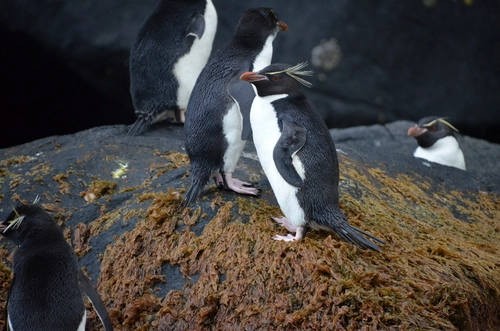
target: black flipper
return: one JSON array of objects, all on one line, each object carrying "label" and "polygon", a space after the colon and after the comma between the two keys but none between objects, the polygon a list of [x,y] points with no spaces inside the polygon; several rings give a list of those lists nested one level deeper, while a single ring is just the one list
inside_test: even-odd
[{"label": "black flipper", "polygon": [[301,127],[290,122],[283,121],[283,127],[281,135],[273,151],[273,158],[278,171],[285,181],[296,187],[301,187],[303,184],[303,180],[299,175],[292,162],[292,156],[303,147],[306,141],[306,131]]},{"label": "black flipper", "polygon": [[193,17],[186,30],[186,36],[190,36],[188,35],[194,36],[200,40],[205,30],[205,21],[203,15],[199,14],[195,14]]},{"label": "black flipper", "polygon": [[238,103],[243,120],[242,129],[241,140],[248,140],[252,134],[252,130],[250,122],[250,112],[253,101],[255,97],[255,93],[253,89],[252,84],[248,84],[248,82],[239,79],[238,75],[238,79],[234,80],[230,83],[230,87],[228,92],[233,99]]},{"label": "black flipper", "polygon": [[108,313],[103,303],[99,294],[90,282],[90,281],[84,274],[81,269],[79,269],[78,280],[81,291],[86,295],[91,302],[99,317],[106,331],[112,331],[113,329]]}]

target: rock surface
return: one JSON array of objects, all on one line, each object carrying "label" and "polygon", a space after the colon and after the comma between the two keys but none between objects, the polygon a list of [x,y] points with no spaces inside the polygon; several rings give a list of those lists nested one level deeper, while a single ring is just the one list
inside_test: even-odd
[{"label": "rock surface", "polygon": [[[467,162],[468,171],[423,162],[410,156],[417,143],[405,134],[411,122],[401,121],[390,124],[331,131],[338,149],[341,175],[340,192],[341,207],[352,224],[384,240],[387,244],[380,253],[361,250],[329,233],[313,231],[300,243],[287,243],[271,241],[272,235],[284,231],[269,218],[280,213],[268,182],[259,165],[251,141],[247,145],[236,172],[237,178],[248,179],[263,190],[261,198],[245,197],[208,186],[201,198],[189,211],[180,212],[177,207],[189,183],[189,164],[183,148],[183,131],[181,126],[159,127],[139,137],[125,137],[127,127],[122,125],[99,127],[71,135],[49,137],[0,151],[1,219],[5,218],[15,201],[32,202],[38,194],[42,206],[52,213],[64,229],[84,268],[99,290],[117,330],[255,330],[354,329],[401,330],[425,329],[468,330],[494,330],[500,323],[500,212],[498,208],[500,201],[500,146],[468,137],[459,137]],[[4,239],[0,239],[0,325],[11,274],[10,269],[13,247]],[[95,314],[89,313],[90,330],[101,329]]]},{"label": "rock surface", "polygon": [[[500,142],[497,128],[500,123],[500,75],[499,59],[500,4],[496,1],[439,1],[433,0],[402,2],[394,0],[379,2],[369,1],[323,1],[312,4],[271,0],[265,5],[274,7],[280,18],[289,25],[289,32],[281,34],[275,41],[274,62],[296,63],[309,60],[315,73],[311,97],[331,128],[390,122],[398,119],[415,120],[428,115],[448,116],[453,124],[469,135]],[[129,50],[142,23],[156,5],[157,0],[97,1],[44,1],[10,0],[0,2],[0,20],[3,43],[10,51],[1,53],[5,80],[12,83],[3,91],[5,100],[19,111],[12,113],[27,125],[26,114],[44,121],[43,127],[34,119],[32,126],[34,130],[43,130],[44,136],[65,133],[79,125],[81,129],[110,124],[129,124],[134,121],[129,93],[128,64]],[[230,39],[240,15],[249,7],[263,5],[260,1],[229,1],[213,0],[220,16],[214,50]],[[72,111],[74,116],[60,122]]]}]

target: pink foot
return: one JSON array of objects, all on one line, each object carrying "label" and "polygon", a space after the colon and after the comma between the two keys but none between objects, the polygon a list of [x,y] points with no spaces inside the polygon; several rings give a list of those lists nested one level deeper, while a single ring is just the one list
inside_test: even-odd
[{"label": "pink foot", "polygon": [[214,179],[215,183],[218,188],[223,188],[224,186],[224,180],[222,176],[219,172],[217,172]]},{"label": "pink foot", "polygon": [[292,224],[287,218],[282,216],[283,217],[272,217],[279,225],[284,226],[287,230],[291,232],[295,232],[297,231],[297,227]]},{"label": "pink foot", "polygon": [[253,195],[258,196],[259,194],[259,189],[252,187],[252,185],[246,182],[244,182],[232,177],[232,173],[228,173],[224,174],[225,179],[225,183],[229,189],[233,190],[235,192],[242,194]]},{"label": "pink foot", "polygon": [[289,234],[285,235],[287,236],[275,235],[273,238],[273,240],[280,241],[290,242],[298,240],[293,235]]},{"label": "pink foot", "polygon": [[273,217],[273,218],[276,222],[282,226],[284,226],[288,231],[297,233],[293,236],[292,234],[287,234],[286,236],[276,235],[273,238],[273,240],[289,242],[294,241],[298,241],[304,238],[305,237],[306,229],[305,227],[299,226],[298,227],[294,225],[285,217]]}]

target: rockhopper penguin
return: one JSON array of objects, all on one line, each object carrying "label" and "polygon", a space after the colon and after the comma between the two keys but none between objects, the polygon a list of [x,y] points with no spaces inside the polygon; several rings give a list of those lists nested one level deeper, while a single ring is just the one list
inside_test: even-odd
[{"label": "rockhopper penguin", "polygon": [[98,293],[79,267],[75,253],[65,239],[62,230],[48,213],[40,207],[34,204],[18,206],[0,225],[0,233],[18,246],[13,257],[13,271],[14,277],[9,292],[6,307],[6,322],[7,330],[20,331],[36,330],[45,331],[54,330],[77,331],[84,331],[86,322],[86,311],[82,293],[90,299],[104,326],[106,331],[112,330],[111,321]]},{"label": "rockhopper penguin", "polygon": [[257,72],[246,72],[240,78],[256,86],[257,94],[252,104],[250,116],[254,142],[260,162],[283,212],[286,217],[274,218],[277,222],[297,235],[275,236],[275,240],[293,241],[302,239],[309,228],[333,231],[346,240],[364,248],[380,251],[379,247],[367,238],[384,245],[383,241],[350,225],[339,207],[339,167],[335,146],[326,125],[315,107],[302,92],[301,84],[310,87],[310,83],[299,76],[312,75],[311,71],[301,71],[307,63],[301,63],[295,66],[284,64],[273,64]]},{"label": "rockhopper penguin", "polygon": [[458,144],[454,131],[459,132],[456,128],[448,122],[443,117],[431,116],[420,119],[417,124],[409,129],[407,135],[415,138],[419,146],[414,152],[414,157],[426,159],[426,160],[444,165],[466,170],[464,155]]},{"label": "rockhopper penguin", "polygon": [[217,51],[211,58],[197,80],[189,101],[186,113],[185,132],[185,147],[191,163],[191,186],[185,196],[182,206],[185,207],[196,200],[205,185],[213,176],[218,187],[224,187],[241,194],[258,195],[259,190],[246,183],[233,178],[235,167],[251,131],[249,120],[250,107],[255,93],[250,85],[238,79],[243,72],[267,66],[272,58],[272,43],[277,33],[288,29],[287,25],[279,19],[271,8],[253,8],[246,11],[240,19],[232,39]]},{"label": "rockhopper penguin", "polygon": [[148,126],[165,119],[170,118],[171,122],[184,122],[184,113],[192,90],[199,74],[209,58],[217,26],[217,13],[211,0],[160,0],[157,7],[144,23],[139,32],[130,54],[130,91],[137,119],[128,131],[128,135],[137,135],[146,130]]}]

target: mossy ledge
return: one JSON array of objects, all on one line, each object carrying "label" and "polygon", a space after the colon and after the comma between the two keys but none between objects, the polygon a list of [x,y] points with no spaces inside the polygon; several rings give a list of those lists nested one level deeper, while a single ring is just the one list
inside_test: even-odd
[{"label": "mossy ledge", "polygon": [[[247,146],[249,157],[241,158],[237,177],[252,178],[263,191],[261,198],[243,197],[208,186],[199,201],[188,210],[179,211],[178,207],[189,181],[187,164],[179,128],[159,131],[170,139],[159,140],[154,133],[133,139],[124,136],[125,126],[98,128],[80,133],[76,136],[47,139],[1,151],[0,173],[2,218],[17,201],[31,202],[37,194],[42,197],[41,203],[65,229],[68,239],[78,251],[80,262],[96,285],[109,311],[115,330],[494,330],[500,323],[500,196],[497,190],[488,190],[472,175],[464,184],[450,179],[466,175],[446,168],[451,175],[432,169],[423,171],[417,166],[394,165],[394,161],[367,163],[364,155],[343,146],[340,155],[340,203],[351,224],[382,239],[387,243],[381,253],[362,250],[329,233],[313,231],[300,243],[275,242],[271,239],[274,234],[285,231],[270,218],[281,213],[258,163],[252,157],[252,145]],[[0,299],[5,299],[12,275],[10,268],[13,248],[2,238],[0,246]],[[97,316],[89,310],[89,329],[102,330]],[[111,175],[125,162],[128,168],[117,179]],[[86,201],[84,193],[99,189],[94,199]],[[0,328],[4,320],[3,311],[5,300],[0,300]]]}]

